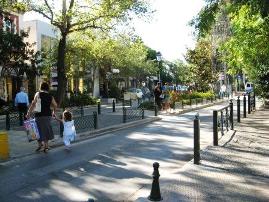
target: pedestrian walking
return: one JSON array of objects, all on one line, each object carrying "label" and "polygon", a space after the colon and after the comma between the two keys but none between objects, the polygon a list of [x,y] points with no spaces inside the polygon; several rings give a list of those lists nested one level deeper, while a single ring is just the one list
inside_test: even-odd
[{"label": "pedestrian walking", "polygon": [[20,87],[20,92],[16,94],[15,101],[15,105],[17,108],[20,114],[21,113],[23,116],[25,121],[26,117],[27,111],[29,105],[29,101],[27,93],[26,94],[25,89],[24,87]]},{"label": "pedestrian walking", "polygon": [[54,113],[55,115],[55,111],[57,107],[57,104],[54,98],[49,92],[49,84],[45,82],[43,82],[40,87],[40,91],[36,93],[33,101],[32,102],[30,106],[27,114],[27,118],[30,118],[30,116],[35,109],[40,103],[41,107],[40,111],[36,112],[35,113],[35,119],[39,132],[40,138],[38,141],[38,147],[35,151],[41,151],[43,145],[44,147],[43,151],[46,153],[48,152],[48,141],[54,139],[54,136],[51,124],[51,118]]},{"label": "pedestrian walking", "polygon": [[74,124],[74,120],[72,118],[72,113],[70,111],[66,110],[63,113],[62,117],[64,118],[60,119],[55,115],[54,118],[62,123],[64,127],[63,134],[63,141],[67,150],[70,150],[71,148],[71,141],[75,141],[74,140],[76,136],[76,132]]},{"label": "pedestrian walking", "polygon": [[162,96],[161,84],[162,83],[158,82],[154,89],[154,91],[155,101],[160,111],[162,108],[162,101],[163,97]]}]

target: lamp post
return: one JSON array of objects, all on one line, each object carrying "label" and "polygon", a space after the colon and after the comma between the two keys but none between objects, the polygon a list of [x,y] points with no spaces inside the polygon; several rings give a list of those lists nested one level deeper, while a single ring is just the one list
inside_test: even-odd
[{"label": "lamp post", "polygon": [[156,53],[156,58],[158,62],[159,72],[159,76],[158,74],[159,79],[158,77],[160,83],[161,79],[160,78],[161,67],[162,55],[160,52],[158,52]]}]

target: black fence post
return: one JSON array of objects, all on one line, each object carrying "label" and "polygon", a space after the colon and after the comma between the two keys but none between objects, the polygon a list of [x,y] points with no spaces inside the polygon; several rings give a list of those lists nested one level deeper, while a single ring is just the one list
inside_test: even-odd
[{"label": "black fence post", "polygon": [[229,106],[230,104],[230,122],[231,130],[235,129],[234,128],[233,112],[233,101],[231,98],[230,102]]},{"label": "black fence post", "polygon": [[6,130],[10,130],[10,116],[8,110],[6,113]]},{"label": "black fence post", "polygon": [[98,119],[97,112],[95,111],[93,112],[94,124],[94,129],[98,129]]},{"label": "black fence post", "polygon": [[127,110],[124,106],[123,108],[123,123],[126,123],[126,117],[127,115],[126,114]]},{"label": "black fence post", "polygon": [[113,107],[113,112],[115,112],[115,102],[114,98],[112,103]]},{"label": "black fence post", "polygon": [[243,114],[244,116],[242,117],[246,118],[247,117],[246,114],[246,97],[244,93],[243,102]]},{"label": "black fence post", "polygon": [[151,201],[161,201],[162,199],[160,191],[159,180],[160,175],[159,172],[158,167],[159,169],[159,164],[160,163],[156,162],[152,164],[154,169],[153,174],[152,173],[153,179],[152,186],[150,196],[147,198]]},{"label": "black fence post", "polygon": [[144,119],[144,109],[140,109],[142,110],[142,119]]},{"label": "black fence post", "polygon": [[240,121],[240,117],[241,119],[240,114],[240,96],[238,96],[237,103],[237,121],[239,124]]},{"label": "black fence post", "polygon": [[84,112],[83,105],[81,105],[80,109],[81,115],[82,118],[84,116]]},{"label": "black fence post", "polygon": [[200,124],[199,115],[198,112],[195,116],[194,123],[194,164],[198,164],[197,165],[200,163]]},{"label": "black fence post", "polygon": [[155,103],[154,108],[155,116],[158,116],[158,108],[156,104]]},{"label": "black fence post", "polygon": [[102,103],[98,102],[98,114],[101,114],[101,104]]},{"label": "black fence post", "polygon": [[19,125],[22,126],[23,126],[23,123],[24,113],[23,113],[19,111]]},{"label": "black fence post", "polygon": [[218,111],[214,110],[213,113],[213,144],[214,146],[218,146]]},{"label": "black fence post", "polygon": [[248,114],[252,113],[251,112],[251,99],[250,101],[251,97],[249,92],[248,94]]},{"label": "black fence post", "polygon": [[[63,137],[64,126],[62,121],[58,122],[60,123],[60,137]],[[62,118],[62,113],[59,118],[62,120],[63,116]]]}]

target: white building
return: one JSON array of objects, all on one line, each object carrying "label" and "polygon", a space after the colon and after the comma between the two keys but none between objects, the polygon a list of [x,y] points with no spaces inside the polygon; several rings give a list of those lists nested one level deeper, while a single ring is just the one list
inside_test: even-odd
[{"label": "white building", "polygon": [[[38,20],[34,20],[30,21],[24,21],[23,24],[24,31],[27,31],[29,34],[28,38],[26,41],[32,44],[35,43],[33,49],[35,50],[33,51],[51,50],[57,43],[59,36],[57,29],[52,25],[42,21]],[[42,77],[37,76],[36,83],[36,87],[38,88],[40,83],[44,80],[43,79]],[[52,78],[56,76],[57,78],[57,72],[55,75],[55,68],[52,67]]]}]

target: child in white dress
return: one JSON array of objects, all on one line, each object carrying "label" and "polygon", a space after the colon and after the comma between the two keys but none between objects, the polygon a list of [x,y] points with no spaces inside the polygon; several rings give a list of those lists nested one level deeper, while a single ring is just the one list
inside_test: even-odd
[{"label": "child in white dress", "polygon": [[74,140],[76,136],[76,132],[74,124],[74,120],[72,120],[72,113],[67,110],[66,109],[63,113],[62,119],[57,119],[59,118],[55,117],[58,121],[62,122],[64,127],[63,134],[63,141],[65,145],[66,149],[70,150],[71,146],[71,141],[75,141]]}]

